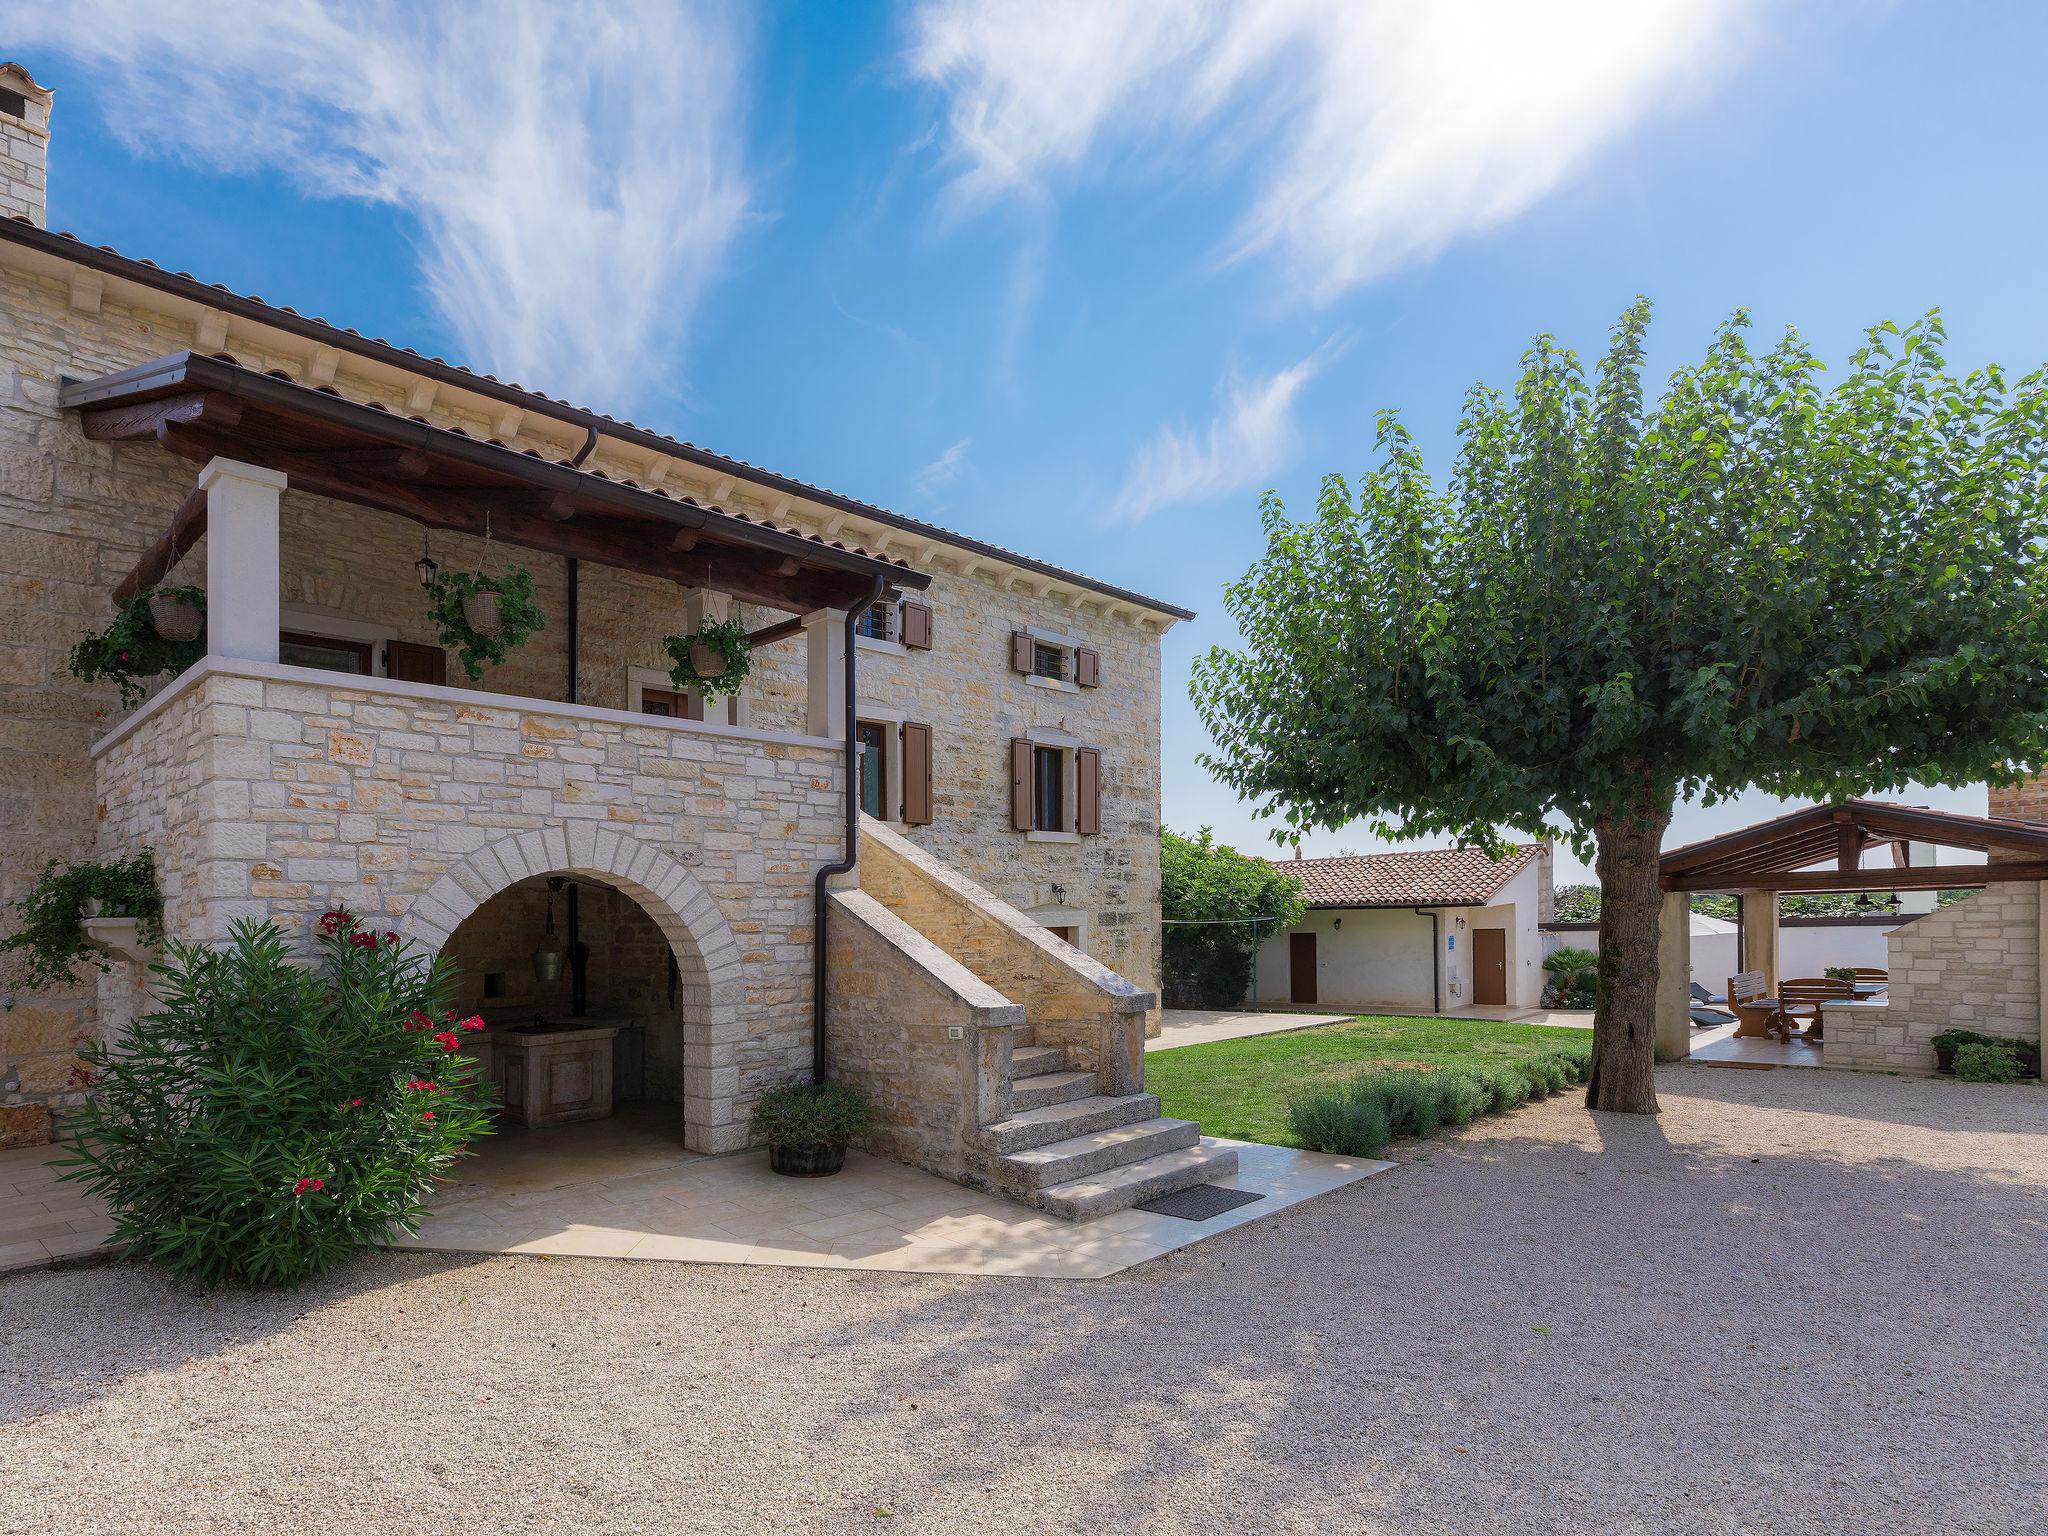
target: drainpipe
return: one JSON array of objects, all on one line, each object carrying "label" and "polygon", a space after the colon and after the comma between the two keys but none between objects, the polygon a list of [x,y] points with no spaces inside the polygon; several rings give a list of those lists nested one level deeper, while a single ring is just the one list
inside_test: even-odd
[{"label": "drainpipe", "polygon": [[572,556],[566,563],[566,644],[567,654],[566,673],[567,703],[579,704],[579,609],[579,561]]},{"label": "drainpipe", "polygon": [[857,863],[859,796],[857,777],[857,626],[862,615],[881,598],[885,580],[874,577],[867,597],[848,609],[844,621],[844,774],[843,857],[819,869],[814,880],[814,976],[813,999],[814,1028],[813,1083],[824,1084],[827,1073],[827,995],[828,991],[827,884],[832,877],[852,871]]},{"label": "drainpipe", "polygon": [[1441,1014],[1441,959],[1440,950],[1439,915],[1435,910],[1417,907],[1411,909],[1417,915],[1423,915],[1429,919],[1431,928],[1432,1002],[1432,1014]]}]

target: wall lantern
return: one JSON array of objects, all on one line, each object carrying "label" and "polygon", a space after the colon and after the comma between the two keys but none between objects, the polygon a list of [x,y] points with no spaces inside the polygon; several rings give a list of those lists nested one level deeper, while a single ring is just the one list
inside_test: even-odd
[{"label": "wall lantern", "polygon": [[420,586],[424,589],[430,589],[439,566],[431,557],[429,550],[429,531],[423,527],[422,532],[422,555],[413,563]]}]

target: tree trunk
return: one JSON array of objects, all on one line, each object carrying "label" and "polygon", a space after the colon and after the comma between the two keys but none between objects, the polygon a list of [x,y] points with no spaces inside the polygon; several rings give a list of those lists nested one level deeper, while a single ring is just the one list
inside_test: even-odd
[{"label": "tree trunk", "polygon": [[1585,1099],[1590,1109],[1651,1114],[1659,1112],[1654,1083],[1659,944],[1663,901],[1658,875],[1660,846],[1672,814],[1672,792],[1644,781],[1623,807],[1595,819],[1596,867],[1601,892],[1598,973],[1593,1068]]}]

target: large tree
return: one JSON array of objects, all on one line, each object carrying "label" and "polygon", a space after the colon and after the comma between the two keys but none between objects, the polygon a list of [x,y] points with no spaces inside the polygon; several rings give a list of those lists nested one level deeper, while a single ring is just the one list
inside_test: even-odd
[{"label": "large tree", "polygon": [[1445,834],[1492,844],[1507,830],[1559,826],[1599,872],[1602,927],[1591,1107],[1651,1113],[1659,916],[1658,851],[1679,795],[1711,801],[1748,787],[1820,800],[1923,784],[2005,779],[2038,766],[2048,746],[2048,398],[2039,372],[2011,384],[1995,366],[1958,378],[1945,367],[1938,314],[1905,328],[1877,326],[1836,383],[1795,332],[1759,354],[1739,313],[1648,408],[1642,378],[1648,303],[1623,315],[1592,378],[1548,336],[1531,345],[1511,395],[1477,388],[1465,400],[1455,475],[1440,491],[1398,419],[1379,418],[1379,465],[1356,487],[1327,478],[1314,517],[1292,522],[1272,494],[1264,502],[1267,553],[1225,595],[1244,642],[1197,661],[1192,693],[1217,745],[1207,766],[1297,834],[1366,819],[1393,836]]}]

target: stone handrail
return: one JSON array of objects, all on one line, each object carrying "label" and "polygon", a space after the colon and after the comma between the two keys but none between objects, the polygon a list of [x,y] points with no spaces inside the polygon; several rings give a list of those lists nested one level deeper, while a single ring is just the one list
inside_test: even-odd
[{"label": "stone handrail", "polygon": [[1037,1045],[1065,1047],[1071,1068],[1096,1074],[1102,1093],[1123,1094],[1142,1090],[1144,1023],[1157,998],[1049,932],[1046,928],[881,823],[863,815],[858,886],[1004,997],[1022,1006]]}]

